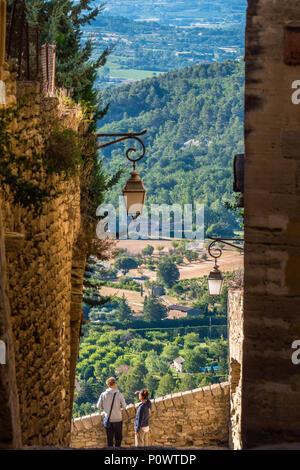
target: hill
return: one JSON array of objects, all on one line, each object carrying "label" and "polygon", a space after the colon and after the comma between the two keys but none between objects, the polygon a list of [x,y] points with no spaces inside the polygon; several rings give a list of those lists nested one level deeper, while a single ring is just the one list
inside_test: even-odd
[{"label": "hill", "polygon": [[[240,222],[236,214],[225,207],[225,201],[232,200],[232,184],[233,178],[232,163],[234,154],[243,152],[243,106],[244,70],[243,63],[228,61],[223,63],[204,64],[166,73],[155,77],[119,87],[107,90],[103,98],[104,104],[110,103],[110,110],[101,122],[100,132],[127,132],[148,129],[146,140],[147,154],[138,167],[147,190],[147,203],[188,204],[196,202],[205,204],[205,219],[206,235],[231,236],[239,227]],[[103,149],[104,163],[108,172],[112,173],[125,164],[124,149],[121,144]],[[116,204],[124,184],[129,175],[127,171],[118,184],[108,193],[107,200]]]},{"label": "hill", "polygon": [[134,21],[129,18],[101,15],[93,25],[85,26],[83,34],[83,40],[92,40],[94,47],[94,54],[96,58],[106,47],[114,47],[105,66],[99,70],[99,84],[102,89],[108,86],[115,86],[133,81],[158,75],[161,72],[166,72],[174,69],[179,70],[185,67],[202,63],[223,62],[228,59],[235,60],[243,56],[244,52],[244,44],[243,23],[228,24],[227,20],[223,25],[179,26],[168,25],[150,21]]},{"label": "hill", "polygon": [[219,25],[241,23],[245,22],[245,12],[247,4],[245,0],[228,0],[225,2],[222,0],[166,0],[162,1],[154,0],[134,0],[134,2],[128,2],[128,0],[114,0],[105,4],[105,13],[111,15],[122,15],[137,21],[145,20],[149,21],[154,20],[164,24],[173,24],[179,26],[189,26],[195,23],[199,23]]}]

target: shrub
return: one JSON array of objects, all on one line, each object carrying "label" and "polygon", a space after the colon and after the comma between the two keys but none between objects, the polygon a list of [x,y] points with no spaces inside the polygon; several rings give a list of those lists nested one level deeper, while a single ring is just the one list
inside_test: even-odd
[{"label": "shrub", "polygon": [[65,173],[66,177],[77,174],[82,162],[81,155],[80,139],[76,133],[76,132],[71,129],[65,129],[54,132],[50,137],[48,147],[45,152],[45,162],[49,172],[61,174],[61,173]]}]

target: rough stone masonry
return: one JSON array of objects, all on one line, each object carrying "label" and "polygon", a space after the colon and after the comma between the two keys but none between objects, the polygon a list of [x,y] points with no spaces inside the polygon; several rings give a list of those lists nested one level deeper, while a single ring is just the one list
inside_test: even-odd
[{"label": "rough stone masonry", "polygon": [[[152,400],[152,411],[150,417],[150,426],[149,445],[165,447],[195,447],[228,445],[229,397],[229,384],[225,382],[185,392],[174,394]],[[105,430],[102,421],[104,415],[99,413],[75,419],[72,422],[71,446],[77,448],[105,447],[107,443]],[[123,437],[122,446],[134,446],[134,422],[137,406],[129,405],[123,413]]]},{"label": "rough stone masonry", "polygon": [[[291,360],[292,351],[291,346],[294,340],[300,339],[300,284],[299,280],[300,244],[300,105],[293,102],[295,81],[300,80],[299,35],[293,45],[288,35],[299,33],[300,21],[300,2],[287,0],[248,0],[246,37],[245,132],[245,264],[244,332],[241,396],[241,441],[244,448],[270,443],[293,441],[300,441],[300,366],[295,366]],[[287,55],[298,59],[294,65],[290,65]]]},{"label": "rough stone masonry", "polygon": [[[68,445],[70,437],[72,402],[81,316],[81,292],[84,265],[80,264],[77,254],[74,260],[74,253],[80,229],[80,186],[78,177],[66,182],[57,175],[49,175],[49,182],[58,193],[43,205],[41,214],[37,215],[31,210],[15,206],[6,191],[0,193],[1,216],[4,229],[6,260],[2,265],[1,294],[3,298],[7,294],[5,311],[1,312],[1,320],[7,319],[5,335],[9,349],[7,365],[1,367],[1,371],[11,382],[2,408],[0,428],[8,430],[0,445],[5,447],[22,445]],[[6,107],[17,104],[17,115],[10,124],[12,135],[19,137],[12,142],[14,154],[30,158],[34,167],[35,156],[43,152],[50,132],[57,121],[76,131],[80,120],[75,109],[64,110],[57,98],[45,98],[40,92],[40,85],[36,82],[16,82],[15,76],[6,70],[4,77],[7,93]],[[31,182],[31,173],[28,169],[27,180]]]}]

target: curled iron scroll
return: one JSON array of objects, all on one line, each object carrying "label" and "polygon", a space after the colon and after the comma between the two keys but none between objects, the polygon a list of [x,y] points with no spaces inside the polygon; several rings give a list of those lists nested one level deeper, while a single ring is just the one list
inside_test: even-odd
[{"label": "curled iron scroll", "polygon": [[126,158],[133,163],[133,167],[135,171],[135,168],[136,162],[140,160],[144,157],[146,152],[146,148],[144,143],[140,136],[144,135],[147,131],[148,130],[145,130],[139,133],[134,133],[106,134],[97,134],[98,137],[116,137],[116,139],[114,140],[97,146],[97,149],[103,148],[120,142],[126,140],[130,139],[134,139],[136,140],[141,144],[142,148],[142,154],[138,157],[133,159],[128,155],[132,152],[137,152],[137,149],[132,147],[127,150],[126,153]]},{"label": "curled iron scroll", "polygon": [[[216,262],[216,260],[221,257],[223,252],[222,249],[214,246],[217,242],[218,244],[218,240],[213,240],[208,247],[208,252],[211,257],[215,259],[215,264]],[[214,250],[214,255],[213,252],[211,250]]]},{"label": "curled iron scroll", "polygon": [[130,148],[126,151],[126,155],[127,159],[133,163],[134,170],[135,168],[136,162],[140,161],[145,155],[146,151],[146,148],[144,142],[140,138],[135,135],[136,136],[129,137],[135,139],[141,144],[142,148],[142,153],[138,158],[134,158],[134,159],[129,156],[129,153],[134,152],[138,151],[137,150],[136,148]]}]

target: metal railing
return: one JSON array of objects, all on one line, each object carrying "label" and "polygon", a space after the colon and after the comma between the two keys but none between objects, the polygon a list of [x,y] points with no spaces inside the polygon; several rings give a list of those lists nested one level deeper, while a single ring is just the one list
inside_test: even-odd
[{"label": "metal railing", "polygon": [[14,59],[16,62],[18,70],[18,77],[23,79],[32,80],[36,79],[39,75],[39,32],[37,27],[31,27],[28,22],[26,16],[26,5],[25,0],[14,0],[10,3],[7,3],[6,34],[6,57],[9,59]]}]

